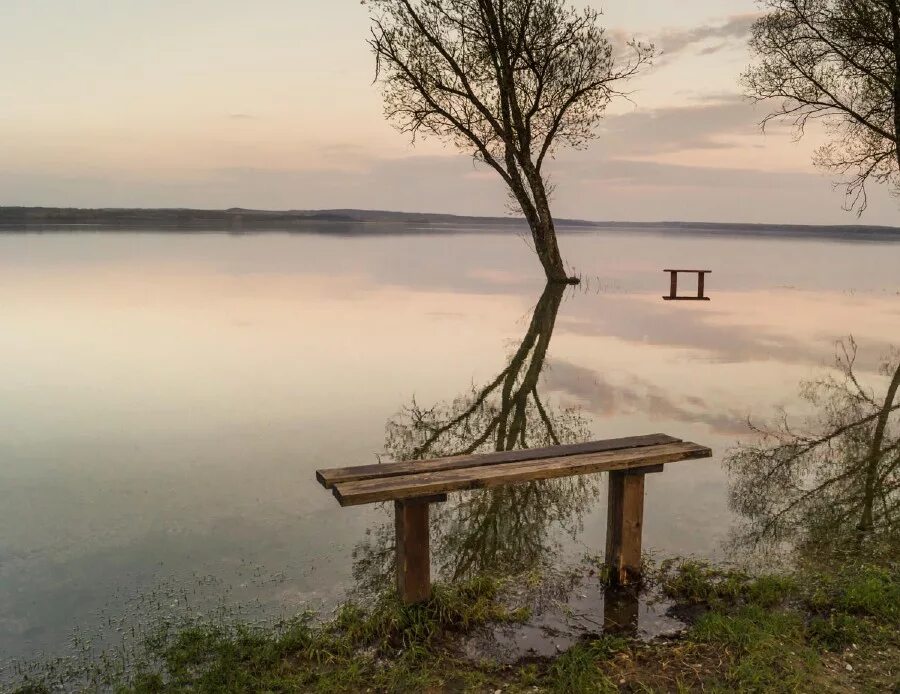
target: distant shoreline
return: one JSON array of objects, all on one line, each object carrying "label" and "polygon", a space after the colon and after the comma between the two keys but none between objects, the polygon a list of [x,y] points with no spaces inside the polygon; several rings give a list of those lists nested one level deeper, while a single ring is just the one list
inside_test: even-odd
[{"label": "distant shoreline", "polygon": [[[270,232],[318,233],[356,236],[390,233],[432,234],[439,233],[472,233],[507,230],[520,230],[525,227],[524,219],[512,217],[485,217],[348,209],[272,211],[233,208],[225,210],[114,208],[85,209],[81,208],[17,207],[0,207],[0,234],[38,232],[62,233],[146,230],[182,232],[239,233]],[[700,235],[799,237],[859,240],[900,240],[900,227],[864,225],[801,225],[664,221],[656,222],[623,222],[556,219],[559,232],[606,230],[623,230]]]}]

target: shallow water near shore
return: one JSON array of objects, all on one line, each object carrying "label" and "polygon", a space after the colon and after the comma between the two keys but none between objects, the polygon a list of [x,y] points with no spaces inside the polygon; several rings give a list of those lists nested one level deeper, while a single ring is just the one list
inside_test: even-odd
[{"label": "shallow water near shore", "polygon": [[[776,417],[781,406],[799,412],[798,383],[832,365],[835,341],[852,335],[860,347],[858,373],[874,384],[879,361],[900,339],[900,243],[597,232],[564,234],[561,249],[583,277],[582,286],[548,295],[528,245],[513,233],[354,236],[113,233],[0,235],[0,648],[5,659],[65,653],[74,631],[112,643],[148,614],[229,608],[257,619],[332,605],[354,590],[373,588],[389,577],[391,516],[382,506],[341,509],[313,478],[316,468],[367,463],[420,449],[437,456],[473,444],[472,434],[503,413],[502,393],[487,390],[490,410],[472,404],[514,364],[514,389],[534,374],[534,386],[523,390],[522,442],[569,441],[662,432],[710,445],[714,459],[678,463],[647,479],[644,543],[652,552],[721,558],[733,524],[721,456],[747,433],[746,420]],[[435,518],[435,572],[449,580],[499,566],[518,573],[538,565],[562,566],[602,552],[605,532],[605,478],[598,476],[493,494],[456,495]],[[709,267],[708,302],[662,302],[669,285],[662,267]],[[468,413],[468,427],[429,442],[427,426]]]}]

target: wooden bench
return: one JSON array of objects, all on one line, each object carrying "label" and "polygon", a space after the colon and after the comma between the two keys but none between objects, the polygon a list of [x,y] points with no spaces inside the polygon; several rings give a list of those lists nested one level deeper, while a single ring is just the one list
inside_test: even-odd
[{"label": "wooden bench", "polygon": [[388,501],[395,502],[396,578],[399,593],[407,604],[429,599],[430,590],[429,504],[446,501],[448,493],[467,490],[486,489],[518,483],[601,472],[610,472],[606,552],[606,560],[611,569],[613,582],[623,584],[639,578],[640,568],[645,474],[662,471],[664,464],[712,456],[709,448],[662,434],[648,435],[542,448],[318,470],[315,476],[323,486],[332,490],[341,507]]}]

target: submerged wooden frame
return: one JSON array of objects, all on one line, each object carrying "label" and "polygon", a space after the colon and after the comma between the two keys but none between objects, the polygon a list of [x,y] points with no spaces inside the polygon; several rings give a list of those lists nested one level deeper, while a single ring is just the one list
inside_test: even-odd
[{"label": "submerged wooden frame", "polygon": [[[673,269],[665,269],[662,271],[670,273],[670,294],[662,297],[665,300],[696,301],[710,301],[709,297],[705,296],[705,276],[711,273],[711,270]],[[678,284],[678,273],[695,273],[697,276],[697,292],[696,296],[679,296],[677,292]]]},{"label": "submerged wooden frame", "polygon": [[533,449],[318,470],[315,476],[324,487],[329,488],[342,506],[394,501],[396,544],[396,583],[400,597],[409,604],[428,600],[431,591],[430,562],[429,511],[431,504],[445,501],[449,492],[493,488],[517,483],[601,472],[610,472],[607,523],[606,560],[613,584],[624,585],[640,579],[645,475],[662,471],[665,464],[711,456],[710,448],[662,434],[649,435]]}]

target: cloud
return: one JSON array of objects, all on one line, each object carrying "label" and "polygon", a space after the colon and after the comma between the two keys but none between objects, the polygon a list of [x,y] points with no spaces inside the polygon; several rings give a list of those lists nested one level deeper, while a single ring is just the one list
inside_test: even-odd
[{"label": "cloud", "polygon": [[[498,176],[475,175],[471,159],[464,156],[412,156],[399,158],[368,158],[353,168],[268,169],[243,167],[177,172],[165,176],[152,174],[124,176],[114,171],[69,175],[48,171],[0,171],[0,204],[93,207],[168,207],[294,209],[356,208],[482,215],[505,215],[507,196]],[[552,178],[556,186],[553,203],[556,216],[600,220],[657,221],[661,219],[785,223],[855,223],[855,218],[841,210],[842,194],[834,191],[828,178],[811,172],[775,172],[742,168],[719,168],[630,160],[626,151],[605,153],[601,145],[594,150],[572,154],[553,163]],[[885,189],[874,189],[864,223],[895,224],[898,206]]]},{"label": "cloud", "polygon": [[[753,303],[745,292],[753,287],[746,285],[735,291],[734,286],[721,292],[714,291],[716,301],[700,310],[672,310],[672,306],[658,298],[665,278],[659,270],[670,250],[656,249],[646,243],[643,258],[653,270],[622,269],[609,278],[623,281],[625,294],[606,294],[600,313],[590,302],[572,302],[557,322],[557,333],[594,338],[610,338],[636,346],[683,350],[700,364],[741,364],[754,363],[821,367],[833,363],[835,344],[852,332],[852,318],[858,304],[840,299],[826,290],[791,297],[790,293],[760,294],[755,301],[772,301],[776,295],[779,299],[763,323],[747,307]],[[886,354],[897,348],[896,343],[874,335],[856,335],[864,349],[860,351],[858,365],[861,370],[875,372]],[[827,315],[831,322],[824,329],[813,319],[811,331],[793,319],[781,323],[770,316],[789,316],[800,312]],[[780,263],[771,260],[767,266],[774,275],[790,274],[790,260]],[[816,272],[803,274],[795,270],[794,274],[799,283],[816,283]],[[871,310],[888,314],[887,305],[877,301]],[[650,291],[653,300],[646,301]]]},{"label": "cloud", "polygon": [[[813,170],[783,170],[785,155],[778,149],[793,146],[777,129],[761,136],[757,126],[761,114],[737,94],[722,94],[679,106],[637,110],[609,116],[588,149],[581,151],[562,150],[548,169],[556,188],[553,204],[556,216],[601,220],[656,221],[660,219],[789,223],[851,223],[856,220],[841,210],[842,194],[833,190],[830,179]],[[157,172],[145,170],[126,173],[93,165],[77,171],[44,170],[0,165],[0,204],[227,208],[237,206],[276,209],[370,208],[480,215],[504,215],[508,198],[498,177],[486,168],[474,166],[470,157],[456,154],[386,157],[357,144],[334,142],[297,155],[295,167],[271,168],[243,166]],[[898,207],[886,189],[874,188],[865,223],[894,224]],[[718,167],[691,162],[702,159],[715,159]],[[766,152],[781,164],[767,164]]]},{"label": "cloud", "polygon": [[[598,133],[598,143],[595,149],[601,150],[608,156],[661,154],[694,149],[721,149],[746,145],[729,142],[731,137],[759,135],[759,122],[762,116],[753,105],[737,94],[719,95],[714,101],[706,100],[686,106],[639,110],[610,116],[605,119]],[[782,131],[776,129],[770,134],[774,135]]]},{"label": "cloud", "polygon": [[739,412],[721,412],[721,406],[710,407],[702,398],[694,396],[685,397],[682,401],[677,400],[654,384],[632,375],[624,383],[614,383],[597,371],[562,360],[553,360],[545,376],[547,388],[562,392],[576,399],[590,412],[600,417],[625,416],[639,414],[650,420],[660,420],[706,424],[713,432],[721,434],[747,434],[746,416]]},{"label": "cloud", "polygon": [[[737,325],[715,322],[719,314],[713,309],[694,312],[674,311],[663,302],[647,303],[645,298],[628,296],[610,297],[605,303],[602,315],[562,321],[559,329],[571,334],[595,337],[613,337],[626,342],[648,346],[688,349],[703,355],[703,360],[708,363],[736,363],[776,361],[783,363],[806,364],[821,364],[830,357],[830,347],[823,352],[820,342],[773,330],[764,330],[754,325]],[[655,272],[644,275],[634,275],[642,281],[629,289],[633,292],[645,291],[644,282],[655,283],[656,288],[661,280]],[[843,333],[839,328],[833,338],[838,339]]]},{"label": "cloud", "polygon": [[753,169],[708,167],[629,160],[619,159],[584,161],[578,166],[567,167],[565,178],[577,179],[578,185],[593,186],[600,184],[612,186],[617,192],[625,188],[633,188],[635,192],[646,192],[653,189],[665,189],[683,196],[693,190],[717,194],[724,189],[755,190],[775,193],[785,186],[791,187],[790,193],[799,199],[810,193],[822,192],[823,188],[831,189],[830,184],[818,175],[799,172],[777,172]]},{"label": "cloud", "polygon": [[706,55],[717,52],[735,44],[743,43],[748,36],[753,23],[761,14],[755,13],[728,16],[723,23],[707,24],[689,28],[674,28],[665,30],[655,38],[654,42],[661,49],[664,59],[697,47],[701,47],[700,53]]}]

